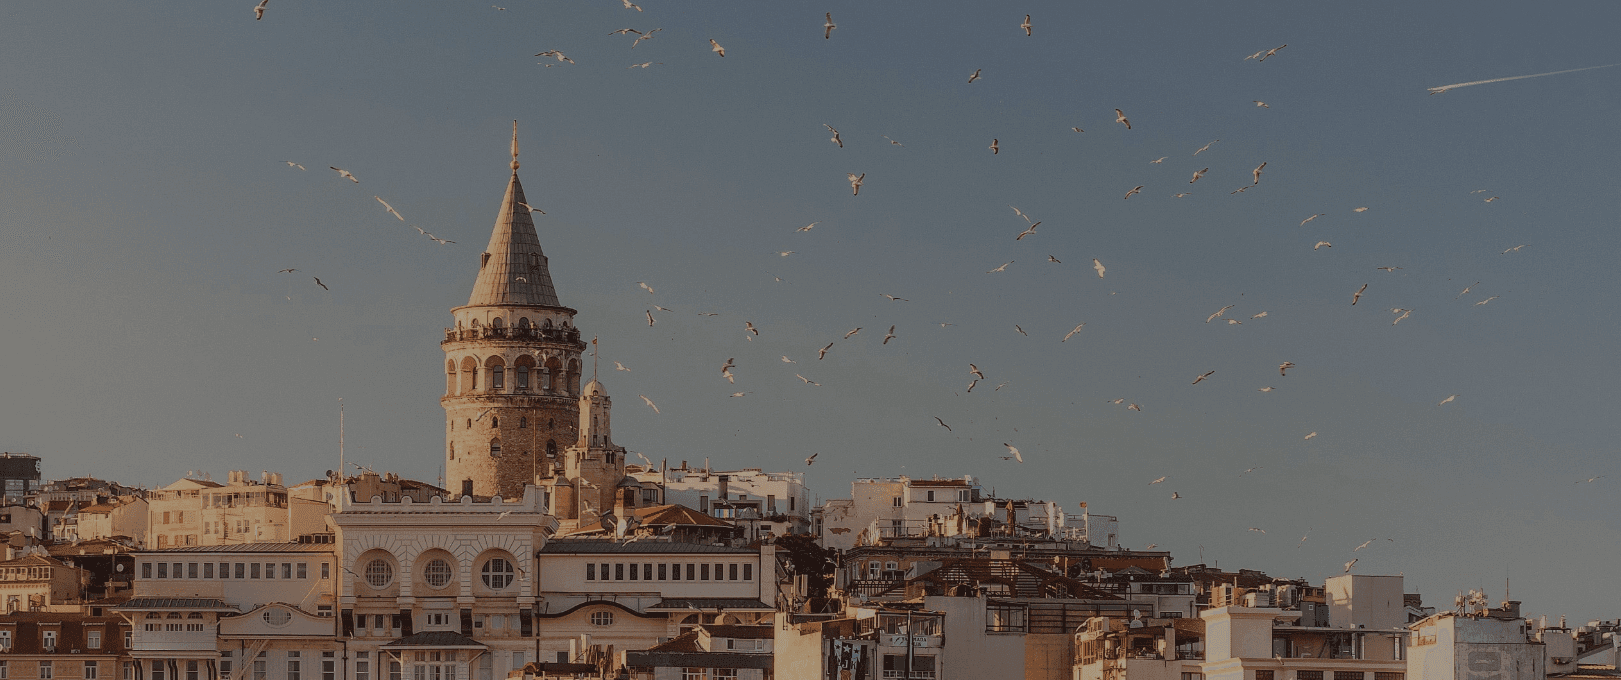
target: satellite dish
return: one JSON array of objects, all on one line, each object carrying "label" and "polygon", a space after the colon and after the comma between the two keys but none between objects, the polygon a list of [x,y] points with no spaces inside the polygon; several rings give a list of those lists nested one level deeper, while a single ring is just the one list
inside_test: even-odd
[{"label": "satellite dish", "polygon": [[115,566],[115,571],[122,573],[125,569],[125,565],[120,563]]}]

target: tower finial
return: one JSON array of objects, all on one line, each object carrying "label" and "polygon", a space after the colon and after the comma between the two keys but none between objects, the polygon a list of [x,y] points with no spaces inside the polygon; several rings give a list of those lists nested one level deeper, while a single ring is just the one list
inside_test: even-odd
[{"label": "tower finial", "polygon": [[593,372],[593,382],[597,381],[598,358],[598,353],[597,349],[598,341],[597,337],[593,337],[592,344]]},{"label": "tower finial", "polygon": [[513,120],[513,132],[511,148],[512,160],[510,166],[514,173],[519,167],[518,157],[519,153],[519,149],[517,137],[517,121]]}]

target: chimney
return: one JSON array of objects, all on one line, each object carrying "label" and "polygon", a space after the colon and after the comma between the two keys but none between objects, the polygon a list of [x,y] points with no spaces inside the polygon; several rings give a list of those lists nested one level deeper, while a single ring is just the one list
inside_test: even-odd
[{"label": "chimney", "polygon": [[718,499],[723,502],[729,499],[728,493],[729,487],[729,475],[718,475],[719,482]]}]

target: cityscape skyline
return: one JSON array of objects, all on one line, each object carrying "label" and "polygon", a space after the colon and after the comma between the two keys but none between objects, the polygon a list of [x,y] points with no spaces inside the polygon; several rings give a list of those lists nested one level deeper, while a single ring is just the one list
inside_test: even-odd
[{"label": "cityscape skyline", "polygon": [[[7,376],[0,448],[42,456],[49,479],[85,474],[155,487],[190,469],[273,469],[301,481],[337,464],[338,399],[345,405],[346,459],[431,482],[442,463],[442,330],[467,298],[504,180],[508,127],[518,118],[525,185],[560,298],[602,350],[600,377],[616,403],[617,442],[652,459],[802,472],[821,499],[842,497],[852,476],[975,476],[1004,496],[1042,498],[1120,516],[1126,546],[1157,544],[1185,564],[1203,560],[1320,580],[1367,538],[1394,538],[1355,555],[1365,573],[1405,573],[1411,588],[1433,599],[1512,578],[1529,612],[1610,619],[1621,600],[1582,589],[1599,566],[1621,557],[1612,500],[1613,446],[1597,425],[1615,407],[1614,198],[1599,149],[1614,141],[1615,72],[1598,70],[1428,94],[1440,84],[1609,64],[1598,22],[1498,4],[1490,17],[1453,18],[1447,8],[1404,8],[1411,21],[1378,23],[1344,9],[1132,11],[1034,3],[1032,36],[1016,28],[1025,12],[958,4],[918,13],[851,3],[793,9],[692,4],[627,11],[619,3],[315,8],[277,2],[255,23],[245,7],[0,7],[8,90],[0,93],[0,196]],[[632,50],[622,26],[665,29]],[[577,62],[535,63],[540,50],[561,50]],[[1289,43],[1261,65],[1243,55]],[[1002,460],[1004,441],[1021,449],[1024,464]],[[1613,6],[1579,3],[1592,16],[1615,16]],[[969,394],[970,362],[988,376]],[[735,386],[717,370],[735,356]],[[866,174],[853,197],[845,173]],[[840,26],[822,37],[827,8]],[[1561,53],[1535,52],[1557,35]],[[432,243],[411,225],[457,243]]]}]

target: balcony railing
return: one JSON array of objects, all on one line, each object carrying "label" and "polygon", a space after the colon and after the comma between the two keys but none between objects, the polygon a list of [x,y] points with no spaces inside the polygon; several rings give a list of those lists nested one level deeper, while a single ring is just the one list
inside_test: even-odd
[{"label": "balcony railing", "polygon": [[895,670],[884,670],[881,677],[885,680],[934,680],[938,677],[935,671],[911,671],[911,672]]},{"label": "balcony railing", "polygon": [[503,340],[532,340],[580,344],[580,331],[576,328],[498,327],[481,326],[472,328],[445,328],[445,342],[498,339]]}]

